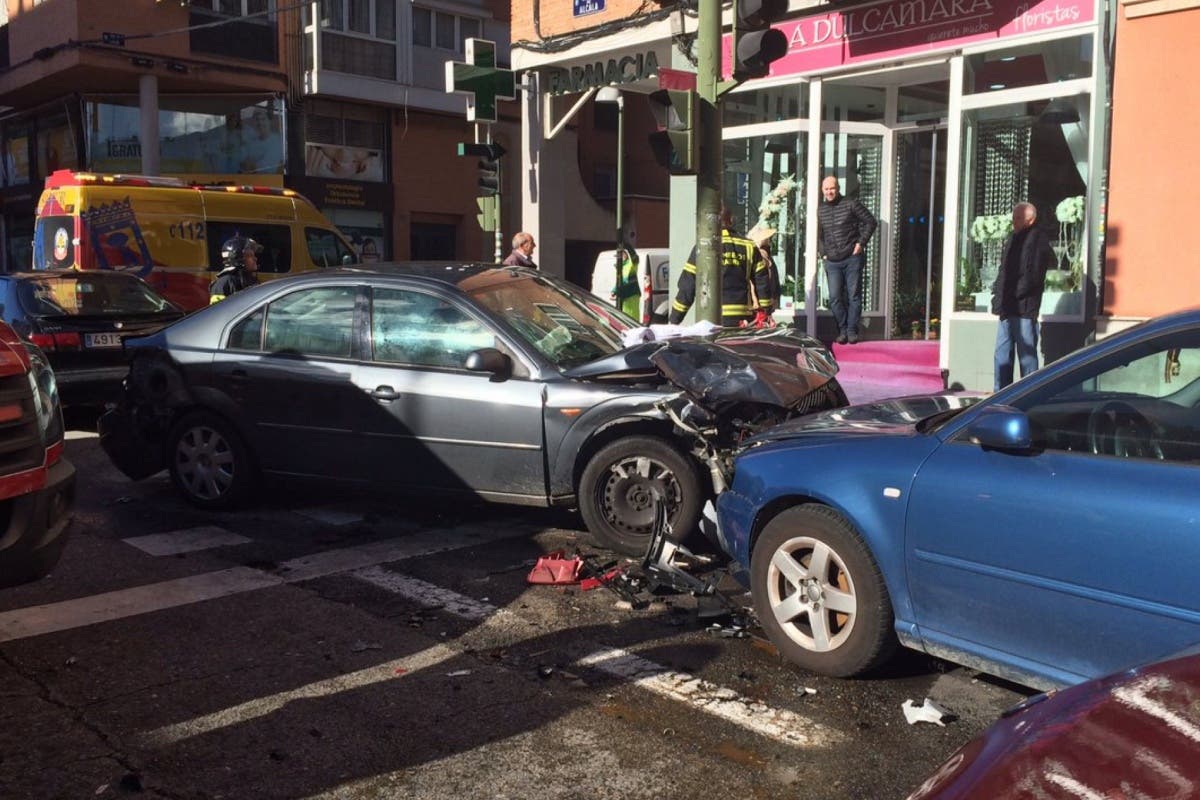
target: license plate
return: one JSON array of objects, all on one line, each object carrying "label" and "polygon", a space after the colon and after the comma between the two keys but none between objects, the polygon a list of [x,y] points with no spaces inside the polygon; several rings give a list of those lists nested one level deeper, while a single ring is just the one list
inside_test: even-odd
[{"label": "license plate", "polygon": [[91,333],[84,336],[84,342],[86,347],[102,348],[105,347],[121,347],[121,336],[116,333]]}]

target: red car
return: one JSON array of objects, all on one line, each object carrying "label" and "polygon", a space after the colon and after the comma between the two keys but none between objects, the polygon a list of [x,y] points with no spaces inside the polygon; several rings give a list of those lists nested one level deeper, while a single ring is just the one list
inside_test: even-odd
[{"label": "red car", "polygon": [[0,588],[43,577],[57,564],[67,537],[74,499],[75,469],[64,456],[64,427],[54,374],[42,350],[23,340],[6,324],[0,321]]},{"label": "red car", "polygon": [[1017,706],[977,738],[960,749],[917,789],[908,800],[949,800],[961,798],[1064,800],[1130,800],[1145,798],[1193,798],[1200,792],[1200,648],[1187,654],[1081,683],[1063,690],[1037,695]]}]

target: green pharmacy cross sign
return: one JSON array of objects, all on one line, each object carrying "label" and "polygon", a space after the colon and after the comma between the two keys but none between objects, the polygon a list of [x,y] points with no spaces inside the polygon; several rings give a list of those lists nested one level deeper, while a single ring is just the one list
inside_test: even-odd
[{"label": "green pharmacy cross sign", "polygon": [[497,121],[497,99],[513,100],[516,96],[514,71],[496,67],[496,48],[494,42],[475,38],[468,38],[465,44],[466,62],[446,62],[446,92],[467,94],[467,121],[492,123]]}]

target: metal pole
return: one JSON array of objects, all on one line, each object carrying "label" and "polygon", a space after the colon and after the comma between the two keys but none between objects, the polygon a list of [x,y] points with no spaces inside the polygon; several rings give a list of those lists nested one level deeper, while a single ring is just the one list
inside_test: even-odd
[{"label": "metal pole", "polygon": [[617,138],[616,187],[615,220],[616,227],[614,259],[616,273],[614,286],[618,288],[615,293],[617,308],[621,309],[620,291],[622,276],[622,265],[621,251],[623,244],[623,231],[624,219],[623,214],[624,172],[624,124],[623,115],[624,97],[623,93],[617,96],[617,113],[618,117]]},{"label": "metal pole", "polygon": [[936,193],[938,133],[936,129],[931,131],[932,137],[931,155],[930,162],[931,167],[930,184],[930,195],[928,215],[927,264],[925,303],[925,339],[930,339],[930,333],[933,260],[932,244],[933,240],[934,217],[936,210]]},{"label": "metal pole", "polygon": [[721,121],[718,102],[718,88],[721,65],[721,0],[699,0],[697,90],[699,98],[699,167],[697,179],[697,271],[695,308],[697,321],[721,322],[721,255],[722,249],[720,212],[723,175]]}]

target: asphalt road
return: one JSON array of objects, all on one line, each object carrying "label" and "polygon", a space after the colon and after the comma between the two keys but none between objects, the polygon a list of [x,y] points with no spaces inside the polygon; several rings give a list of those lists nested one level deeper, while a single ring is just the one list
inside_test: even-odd
[{"label": "asphalt road", "polygon": [[[903,798],[949,754],[1030,692],[918,654],[905,653],[875,679],[848,681],[817,677],[782,663],[761,640],[716,636],[689,596],[661,594],[647,610],[631,610],[609,591],[527,585],[525,576],[537,555],[562,547],[615,559],[590,545],[573,513],[428,499],[402,499],[302,487],[271,491],[252,507],[233,513],[203,514],[176,499],[164,474],[135,485],[112,470],[93,435],[74,433],[66,452],[79,470],[79,495],[71,541],[61,566],[46,580],[0,592],[0,797],[5,798],[592,798]],[[956,716],[944,727],[906,724],[901,703],[929,698]]]}]

